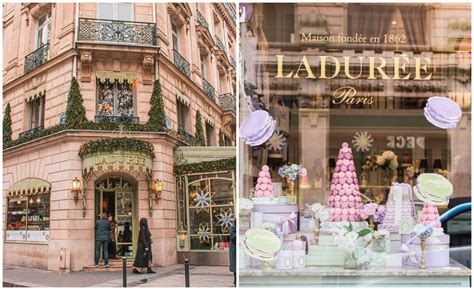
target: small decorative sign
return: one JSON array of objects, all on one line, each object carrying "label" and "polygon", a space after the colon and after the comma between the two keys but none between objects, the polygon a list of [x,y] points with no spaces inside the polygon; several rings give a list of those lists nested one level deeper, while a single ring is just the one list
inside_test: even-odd
[{"label": "small decorative sign", "polygon": [[405,149],[403,148],[409,149],[413,149],[417,147],[421,149],[425,149],[425,137],[405,136],[387,136],[387,147],[390,148]]},{"label": "small decorative sign", "polygon": [[414,226],[414,221],[411,219],[401,219],[399,225],[399,233],[402,234],[408,234],[412,233]]},{"label": "small decorative sign", "polygon": [[83,162],[83,168],[89,171],[118,172],[129,172],[133,171],[140,172],[147,172],[147,168],[150,172],[152,168],[152,159],[146,154],[139,152],[123,152],[115,151],[117,152],[105,153],[101,153],[93,154],[84,157]]}]

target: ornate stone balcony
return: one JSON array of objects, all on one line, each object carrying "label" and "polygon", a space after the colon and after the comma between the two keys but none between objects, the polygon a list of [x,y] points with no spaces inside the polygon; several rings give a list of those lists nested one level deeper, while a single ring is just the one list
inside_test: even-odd
[{"label": "ornate stone balcony", "polygon": [[27,73],[32,70],[47,62],[48,61],[48,57],[49,43],[34,51],[25,57],[24,66],[24,73]]},{"label": "ornate stone balcony", "polygon": [[179,54],[179,52],[173,49],[173,62],[178,69],[185,75],[188,77],[191,77],[190,64],[188,61],[186,61],[184,57]]},{"label": "ornate stone balcony", "polygon": [[203,16],[199,10],[196,10],[196,19],[199,25],[200,25],[207,28],[208,29],[209,29],[209,25],[207,21],[204,16]]},{"label": "ornate stone balcony", "polygon": [[235,112],[236,108],[236,100],[234,96],[230,93],[226,93],[218,96],[220,106],[223,111],[231,111]]},{"label": "ornate stone balcony", "polygon": [[123,123],[137,123],[139,122],[139,118],[138,117],[120,116],[112,116],[100,115],[96,115],[95,118],[95,122],[104,122]]},{"label": "ornate stone balcony", "polygon": [[115,44],[127,44],[145,46],[152,46],[156,45],[156,26],[154,23],[136,22],[109,20],[79,18],[78,37],[78,41],[95,42]]},{"label": "ornate stone balcony", "polygon": [[232,9],[229,3],[223,3],[223,4],[225,8],[225,9],[229,15],[230,15],[231,19],[236,19],[236,15]]},{"label": "ornate stone balcony", "polygon": [[215,101],[216,97],[215,88],[211,85],[209,83],[206,79],[202,78],[202,87],[205,93],[211,100]]}]

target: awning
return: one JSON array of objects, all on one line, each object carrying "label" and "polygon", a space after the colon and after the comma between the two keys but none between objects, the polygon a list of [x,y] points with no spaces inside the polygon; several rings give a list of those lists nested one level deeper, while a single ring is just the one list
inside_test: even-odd
[{"label": "awning", "polygon": [[132,72],[123,72],[103,71],[97,71],[96,73],[96,77],[101,80],[104,81],[105,79],[109,79],[110,81],[117,80],[120,82],[122,82],[125,80],[131,81],[136,79],[136,73]]},{"label": "awning", "polygon": [[15,183],[8,189],[7,196],[8,197],[24,196],[42,194],[46,194],[50,193],[51,188],[51,184],[47,181],[42,179],[36,178],[26,178]]},{"label": "awning", "polygon": [[45,96],[46,88],[46,84],[44,84],[34,89],[27,92],[26,91],[25,98],[26,102],[31,102],[43,96]]}]

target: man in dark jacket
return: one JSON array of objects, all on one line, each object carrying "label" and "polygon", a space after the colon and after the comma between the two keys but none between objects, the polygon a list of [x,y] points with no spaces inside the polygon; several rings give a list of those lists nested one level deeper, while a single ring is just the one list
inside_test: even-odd
[{"label": "man in dark jacket", "polygon": [[95,235],[96,239],[95,252],[95,266],[97,267],[99,263],[100,251],[102,246],[103,258],[105,263],[105,267],[108,267],[109,257],[108,248],[108,244],[110,236],[110,223],[107,219],[107,213],[102,213],[102,219],[98,220],[95,225]]},{"label": "man in dark jacket", "polygon": [[236,286],[236,237],[237,239],[236,231],[236,227],[237,226],[233,225],[230,232],[230,241],[229,256],[230,266],[229,264],[229,269],[234,275],[234,286]]}]

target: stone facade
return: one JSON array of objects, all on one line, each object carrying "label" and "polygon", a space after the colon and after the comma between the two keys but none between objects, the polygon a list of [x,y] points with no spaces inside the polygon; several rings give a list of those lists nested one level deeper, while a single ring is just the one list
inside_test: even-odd
[{"label": "stone facade", "polygon": [[[173,130],[183,129],[194,136],[196,110],[201,111],[204,123],[213,128],[208,144],[217,147],[220,131],[227,137],[227,145],[235,144],[235,109],[224,108],[219,96],[235,94],[235,21],[232,16],[236,9],[224,4],[133,3],[126,11],[131,12],[129,27],[143,23],[151,28],[152,35],[149,43],[139,43],[136,36],[132,39],[102,41],[98,33],[92,33],[93,39],[86,39],[83,24],[87,21],[96,24],[101,13],[97,3],[3,4],[4,45],[4,63],[3,108],[9,103],[11,107],[13,141],[35,128],[32,124],[31,100],[44,95],[44,111],[40,125],[46,128],[59,124],[65,111],[72,77],[78,80],[88,121],[97,117],[98,79],[102,76],[131,78],[134,102],[133,115],[142,124],[147,123],[154,80],[160,79],[169,128]],[[7,212],[8,199],[6,193],[14,183],[33,176],[51,182],[50,203],[50,237],[47,243],[9,241],[5,239],[4,263],[53,270],[63,270],[59,258],[62,249],[67,249],[69,256],[67,270],[77,271],[93,264],[95,205],[94,184],[105,176],[93,176],[87,184],[85,217],[80,202],[76,203],[70,186],[75,177],[81,179],[82,161],[78,154],[80,146],[87,141],[107,137],[118,137],[113,131],[67,130],[4,149],[4,203],[3,213]],[[134,176],[119,171],[116,175],[137,184],[136,201],[138,218],[148,218],[153,240],[154,263],[164,267],[177,263],[175,181],[173,173],[174,150],[185,143],[165,133],[132,132],[126,135],[153,143],[155,156],[152,167],[152,178],[162,180],[164,187],[162,198],[153,202],[152,217],[149,216],[148,183],[144,174]],[[222,40],[226,46],[219,48],[214,42],[207,52],[199,48],[197,9],[208,21],[207,33]],[[50,13],[50,27],[46,58],[38,57],[42,47],[35,46],[39,38],[38,27],[42,16]],[[189,65],[189,76],[179,68],[173,53],[172,23],[178,29],[179,53]],[[215,90],[215,98],[210,98],[204,83],[200,56],[206,54],[205,79]],[[184,103],[188,108],[182,125],[178,119],[177,102]],[[32,54],[36,61],[30,70]],[[104,22],[110,26],[113,21]]]}]

